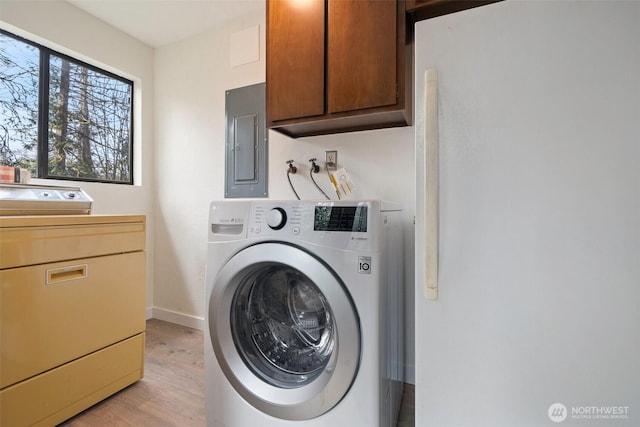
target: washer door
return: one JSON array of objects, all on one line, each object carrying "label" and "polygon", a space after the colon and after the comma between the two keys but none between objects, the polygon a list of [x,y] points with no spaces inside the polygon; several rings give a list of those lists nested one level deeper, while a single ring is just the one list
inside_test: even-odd
[{"label": "washer door", "polygon": [[335,274],[322,262],[302,249],[282,243],[263,243],[246,248],[235,255],[225,264],[216,277],[209,305],[209,328],[216,357],[226,377],[238,393],[252,405],[265,413],[282,419],[301,420],[317,417],[334,407],[345,396],[356,376],[360,360],[361,336],[357,314],[348,292]]}]

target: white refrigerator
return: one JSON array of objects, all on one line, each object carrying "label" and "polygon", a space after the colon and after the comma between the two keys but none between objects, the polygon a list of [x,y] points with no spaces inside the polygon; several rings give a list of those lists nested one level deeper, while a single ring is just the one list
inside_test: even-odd
[{"label": "white refrigerator", "polygon": [[[416,426],[640,426],[640,1],[517,1],[511,0],[417,23],[415,35],[416,129]],[[425,104],[425,70],[437,70],[438,165],[437,210],[424,206],[434,190],[425,185],[431,159],[425,156],[426,109]],[[426,299],[425,283],[427,259],[425,225],[437,212],[437,300]]]}]

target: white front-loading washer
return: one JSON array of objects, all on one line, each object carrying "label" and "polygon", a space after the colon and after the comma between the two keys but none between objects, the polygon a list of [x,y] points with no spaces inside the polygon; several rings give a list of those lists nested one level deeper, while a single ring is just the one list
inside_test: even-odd
[{"label": "white front-loading washer", "polygon": [[304,201],[238,200],[211,202],[210,209],[206,293],[205,371],[207,425],[211,427],[296,426],[321,427],[388,427],[396,424],[402,392],[403,327],[402,230],[400,209],[395,205],[378,201]]}]

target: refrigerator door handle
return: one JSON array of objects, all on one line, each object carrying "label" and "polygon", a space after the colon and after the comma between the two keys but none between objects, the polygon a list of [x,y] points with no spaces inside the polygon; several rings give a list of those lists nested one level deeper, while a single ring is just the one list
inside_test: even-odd
[{"label": "refrigerator door handle", "polygon": [[437,300],[438,296],[439,218],[439,184],[438,180],[439,176],[439,152],[438,148],[439,142],[438,119],[438,95],[437,91],[438,81],[437,71],[429,68],[425,73],[425,121],[424,144],[424,186],[425,190],[424,201],[425,223],[425,284],[424,295],[427,300]]}]

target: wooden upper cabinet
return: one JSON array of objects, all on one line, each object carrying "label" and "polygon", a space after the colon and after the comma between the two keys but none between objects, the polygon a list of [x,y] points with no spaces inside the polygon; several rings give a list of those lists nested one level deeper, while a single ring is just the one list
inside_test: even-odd
[{"label": "wooden upper cabinet", "polygon": [[328,112],[333,113],[395,104],[397,93],[396,62],[396,5],[394,1],[338,1],[328,2],[328,44],[327,61],[328,79],[327,83],[328,99]]},{"label": "wooden upper cabinet", "polygon": [[272,0],[267,2],[267,50],[268,54],[266,61],[267,120],[272,121],[320,115],[324,114],[324,95],[325,75],[324,71],[325,55],[325,0]]},{"label": "wooden upper cabinet", "polygon": [[411,116],[412,92],[412,45],[406,43],[405,0],[267,0],[267,67],[266,71],[267,127],[295,137],[409,125]]},{"label": "wooden upper cabinet", "polygon": [[503,0],[406,0],[406,10],[411,26],[416,22],[440,16],[465,10],[498,2]]}]

